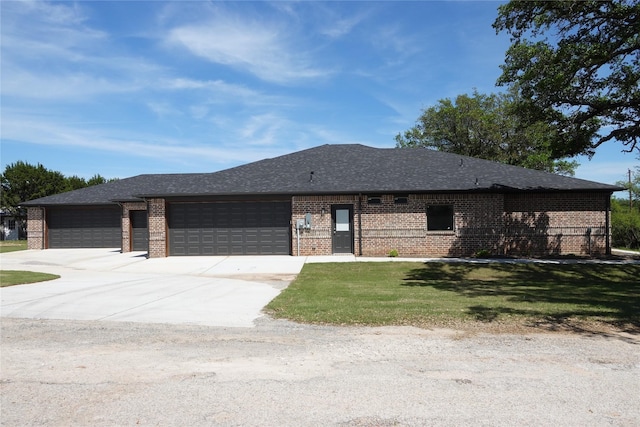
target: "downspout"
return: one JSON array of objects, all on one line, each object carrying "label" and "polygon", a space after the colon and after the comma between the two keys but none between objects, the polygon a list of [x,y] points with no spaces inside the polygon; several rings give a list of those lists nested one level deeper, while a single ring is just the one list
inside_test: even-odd
[{"label": "downspout", "polygon": [[362,195],[363,194],[359,193],[358,198],[358,230],[359,244],[358,246],[359,252],[358,256],[362,256],[362,202]]}]

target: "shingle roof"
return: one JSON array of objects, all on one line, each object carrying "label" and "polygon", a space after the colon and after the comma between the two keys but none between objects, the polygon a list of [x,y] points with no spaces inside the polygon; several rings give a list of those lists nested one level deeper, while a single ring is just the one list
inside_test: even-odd
[{"label": "shingle roof", "polygon": [[168,184],[176,180],[183,179],[191,174],[162,174],[160,175],[150,174],[148,175],[139,175],[106,183],[41,198],[26,202],[21,205],[26,206],[71,205],[94,205],[113,204],[114,202],[137,201],[141,201],[141,199],[133,195],[142,192],[160,192],[165,190]]},{"label": "shingle roof", "polygon": [[143,175],[31,201],[23,205],[94,204],[134,200],[145,197],[247,195],[288,194],[389,193],[466,191],[619,191],[620,187],[502,164],[495,162],[421,148],[381,149],[358,145],[325,145],[212,173],[159,175]]}]

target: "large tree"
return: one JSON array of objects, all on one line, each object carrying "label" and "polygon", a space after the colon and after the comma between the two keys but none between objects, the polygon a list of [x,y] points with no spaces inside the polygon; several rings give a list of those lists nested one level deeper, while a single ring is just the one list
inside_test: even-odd
[{"label": "large tree", "polygon": [[20,211],[19,206],[22,202],[63,192],[108,182],[105,178],[97,174],[87,181],[77,176],[66,177],[60,172],[49,170],[40,164],[34,165],[21,161],[6,166],[4,171],[0,176],[0,208],[14,215],[20,216],[24,213]]},{"label": "large tree", "polygon": [[62,192],[67,190],[67,181],[62,173],[46,169],[42,164],[34,165],[20,161],[17,162],[9,165],[8,164],[0,177],[1,186],[0,201],[0,207],[14,215],[20,215],[18,208],[21,202]]},{"label": "large tree", "polygon": [[556,157],[584,154],[593,155],[598,145],[616,139],[625,151],[640,150],[640,4],[638,0],[605,0],[512,1],[499,7],[499,15],[493,25],[497,32],[506,31],[511,37],[511,45],[506,54],[499,85],[517,85],[522,97],[518,110],[523,120],[544,121],[554,125],[555,131],[551,146]]},{"label": "large tree", "polygon": [[466,94],[460,95],[454,100],[441,98],[435,106],[425,109],[414,127],[396,136],[397,147],[421,146],[448,152],[496,161],[503,163],[552,172],[572,175],[577,163],[553,157],[549,143],[553,130],[544,122],[529,123],[524,127],[513,111],[518,95],[517,91],[513,90],[507,93],[485,95],[475,91],[471,96]]}]

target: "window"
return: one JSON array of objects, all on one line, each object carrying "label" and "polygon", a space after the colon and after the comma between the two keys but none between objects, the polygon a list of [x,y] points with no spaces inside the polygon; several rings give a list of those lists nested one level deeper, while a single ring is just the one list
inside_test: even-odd
[{"label": "window", "polygon": [[409,199],[409,196],[406,194],[397,194],[395,195],[394,196],[394,204],[407,204]]},{"label": "window", "polygon": [[15,230],[16,228],[16,220],[14,219],[9,219],[8,222],[8,229],[11,230]]},{"label": "window", "polygon": [[453,231],[453,227],[454,223],[453,218],[453,205],[432,205],[427,207],[427,231],[441,231],[446,230]]},{"label": "window", "polygon": [[382,197],[379,195],[369,195],[367,201],[368,204],[382,204]]}]

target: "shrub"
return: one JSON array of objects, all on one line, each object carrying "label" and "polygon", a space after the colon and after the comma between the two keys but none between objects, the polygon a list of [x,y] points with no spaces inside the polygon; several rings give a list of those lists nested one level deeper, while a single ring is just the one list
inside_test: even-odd
[{"label": "shrub", "polygon": [[636,207],[631,208],[624,202],[613,198],[612,203],[612,243],[613,247],[621,247],[633,249],[640,249],[640,212]]},{"label": "shrub", "polygon": [[476,258],[486,258],[491,256],[491,252],[489,250],[485,249],[481,249],[477,251],[476,251],[473,256]]}]

